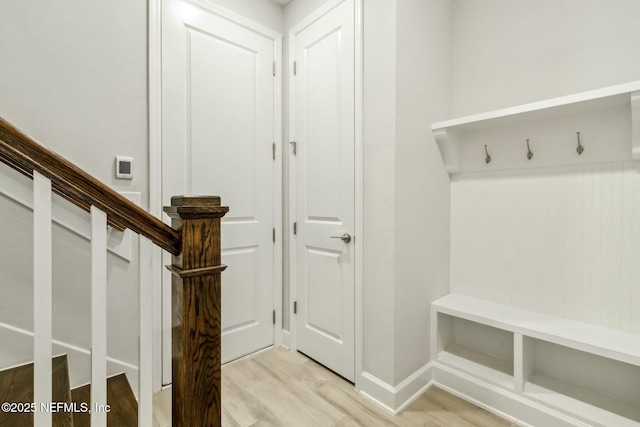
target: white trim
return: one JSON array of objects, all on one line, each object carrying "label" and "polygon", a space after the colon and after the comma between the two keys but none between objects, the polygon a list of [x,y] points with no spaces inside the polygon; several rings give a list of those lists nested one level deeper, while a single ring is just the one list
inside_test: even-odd
[{"label": "white trim", "polygon": [[630,94],[631,113],[632,143],[632,160],[640,160],[640,91],[635,91]]},{"label": "white trim", "polygon": [[[149,0],[149,68],[150,174],[150,212],[162,219],[162,211],[162,94],[162,19],[161,0]],[[274,57],[277,67],[273,88],[274,92],[274,140],[277,153],[283,153],[282,132],[282,34],[210,2],[209,0],[184,0],[185,2],[233,22],[273,41],[274,45]],[[157,390],[171,383],[163,375],[171,370],[171,319],[162,314],[170,312],[170,284],[171,276],[162,266],[171,262],[169,255],[165,252],[153,258],[154,283],[161,283],[159,295],[154,298],[158,329],[154,351],[160,351],[162,358],[158,373],[154,372],[154,379],[157,374],[161,382],[153,388]],[[274,226],[276,230],[276,239],[273,264],[274,272],[273,307],[276,312],[276,322],[273,339],[276,346],[282,342],[282,293],[283,289],[282,240],[284,233],[282,229],[282,205],[283,155],[277,156],[274,167]],[[155,350],[156,345],[160,350]]]},{"label": "white trim", "polygon": [[291,348],[290,345],[290,339],[291,339],[289,331],[283,329],[282,332],[282,341],[281,345],[282,347]]},{"label": "white trim", "polygon": [[[52,194],[52,222],[84,239],[90,242],[90,215],[59,196]],[[0,164],[0,174],[1,180],[0,195],[19,204],[28,209],[33,210],[33,192],[31,180],[16,173],[4,164]],[[109,226],[107,247],[108,251],[126,261],[131,263],[132,231],[128,229],[121,233]],[[125,197],[135,202],[135,195],[140,193],[120,192]]]},{"label": "white trim", "polygon": [[590,425],[537,403],[512,391],[506,390],[497,386],[483,382],[471,376],[445,366],[437,362],[433,362],[433,384],[455,395],[506,419],[510,420],[524,427],[528,426],[563,427],[586,427]]},{"label": "white trim", "polygon": [[393,414],[397,414],[401,412],[428,389],[431,384],[433,375],[432,370],[432,364],[431,362],[424,365],[396,386],[391,386],[382,380],[367,372],[362,372],[360,376],[361,377],[359,390],[362,394],[375,402]]},{"label": "white trim", "polygon": [[283,162],[284,158],[283,149],[283,98],[282,94],[283,80],[282,60],[283,50],[283,37],[279,35],[274,41],[274,61],[276,65],[274,81],[274,142],[276,146],[276,152],[274,166],[274,191],[273,218],[276,238],[274,245],[274,268],[273,287],[274,301],[273,308],[276,313],[274,329],[274,346],[281,346],[283,339],[283,255],[283,241],[284,237],[283,226]]},{"label": "white trim", "polygon": [[289,347],[292,351],[297,351],[296,314],[294,311],[294,304],[297,298],[296,289],[296,264],[295,262],[296,236],[293,231],[293,223],[297,221],[296,206],[296,164],[291,142],[295,140],[294,126],[295,120],[295,109],[290,107],[295,104],[294,81],[294,55],[292,54],[295,50],[294,35],[291,29],[288,34],[288,63],[283,68],[287,70],[289,76],[288,83],[288,93],[289,97],[288,104],[288,122],[289,126],[288,133],[289,140],[288,144],[289,187],[288,185],[289,193],[288,197],[289,203],[288,209],[289,215],[289,224],[287,224],[287,228],[289,236],[289,313],[289,332],[290,334]]},{"label": "white trim", "polygon": [[[161,168],[162,164],[161,151],[162,142],[161,77],[161,38],[162,6],[161,0],[148,0],[148,25],[149,29],[148,40],[148,91],[149,151],[149,212],[157,218],[162,218],[162,191]],[[153,287],[152,305],[153,309],[153,379],[153,391],[159,391],[162,386],[162,365],[163,361],[162,340],[162,250],[154,244],[151,250],[151,273],[144,278],[152,281]],[[145,286],[141,282],[139,286]]]},{"label": "white trim", "polygon": [[360,393],[391,413],[399,414],[430,387],[434,385],[471,403],[501,417],[524,427],[544,426],[549,427],[588,427],[587,423],[540,404],[520,394],[482,381],[474,377],[448,367],[438,362],[432,361],[420,368],[396,386],[392,386],[367,372],[362,373]]},{"label": "white trim", "polygon": [[355,165],[354,176],[355,192],[355,281],[354,285],[355,311],[355,386],[359,389],[361,377],[360,373],[364,372],[364,244],[364,146],[364,121],[363,117],[364,101],[364,36],[363,28],[364,18],[364,0],[355,0],[354,50],[355,56],[354,70],[355,74]]}]

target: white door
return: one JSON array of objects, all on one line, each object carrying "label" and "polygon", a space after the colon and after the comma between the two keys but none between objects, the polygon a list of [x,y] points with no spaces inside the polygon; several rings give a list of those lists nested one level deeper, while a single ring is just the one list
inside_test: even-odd
[{"label": "white door", "polygon": [[275,185],[273,144],[279,134],[275,92],[274,61],[280,35],[255,30],[245,21],[237,23],[215,9],[210,10],[177,0],[163,1],[162,80],[162,132],[163,198],[166,206],[173,194],[219,195],[231,211],[222,220],[222,262],[228,266],[222,277],[222,362],[227,361],[271,345],[274,341],[274,241],[274,209]]},{"label": "white door", "polygon": [[293,100],[291,138],[296,141],[294,162],[295,174],[294,192],[296,211],[294,216],[296,223],[295,247],[296,337],[297,349],[351,381],[355,378],[354,303],[354,246],[352,237],[354,229],[354,0],[345,0],[309,25],[292,34],[292,58],[295,63],[295,74],[292,78]]}]

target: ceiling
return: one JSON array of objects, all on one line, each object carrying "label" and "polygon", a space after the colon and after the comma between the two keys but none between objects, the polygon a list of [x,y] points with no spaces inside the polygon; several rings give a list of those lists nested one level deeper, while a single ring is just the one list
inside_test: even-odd
[{"label": "ceiling", "polygon": [[269,0],[272,2],[281,6],[284,6],[290,3],[293,0]]}]

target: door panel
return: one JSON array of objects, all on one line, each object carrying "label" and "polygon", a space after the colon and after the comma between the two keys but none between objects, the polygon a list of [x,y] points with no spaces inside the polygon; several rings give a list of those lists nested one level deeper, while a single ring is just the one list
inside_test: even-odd
[{"label": "door panel", "polygon": [[296,335],[298,349],[348,379],[354,381],[354,269],[353,244],[332,237],[346,233],[353,234],[354,228],[354,6],[353,0],[346,0],[295,35],[293,45],[297,71],[293,85],[295,104],[295,120],[292,132],[297,144],[297,154],[295,158],[296,186],[295,190],[297,227],[296,243],[296,296],[298,303]]},{"label": "door panel", "polygon": [[171,0],[163,4],[163,94],[163,196],[166,204],[172,194],[219,195],[231,211],[222,219],[222,262],[229,267],[223,274],[222,299],[222,358],[225,362],[273,344],[274,332],[272,313],[274,306],[274,245],[271,237],[274,224],[274,164],[272,153],[275,131],[275,83],[272,69],[275,49],[274,40],[226,18],[185,2]]},{"label": "door panel", "polygon": [[[341,290],[344,286],[341,275],[342,266],[341,257],[341,251],[328,251],[324,249],[307,248],[307,299],[307,327],[317,333],[322,334],[337,341],[342,343],[342,319],[341,300],[335,301],[333,297],[341,294]],[[327,307],[335,307],[335,310],[327,310]]]}]

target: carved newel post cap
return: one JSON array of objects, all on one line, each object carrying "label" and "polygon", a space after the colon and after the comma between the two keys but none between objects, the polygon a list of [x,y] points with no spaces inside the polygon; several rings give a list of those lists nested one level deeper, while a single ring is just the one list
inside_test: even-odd
[{"label": "carved newel post cap", "polygon": [[171,206],[187,206],[210,207],[217,207],[221,206],[221,200],[219,196],[190,196],[180,195],[178,196],[173,196],[171,199]]},{"label": "carved newel post cap", "polygon": [[224,216],[230,209],[226,206],[221,206],[221,201],[219,196],[175,196],[171,198],[171,206],[163,208],[170,218],[214,218]]}]

